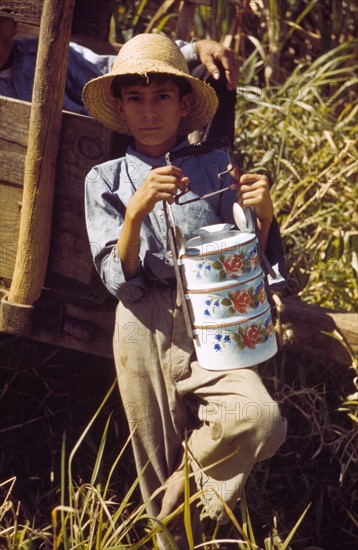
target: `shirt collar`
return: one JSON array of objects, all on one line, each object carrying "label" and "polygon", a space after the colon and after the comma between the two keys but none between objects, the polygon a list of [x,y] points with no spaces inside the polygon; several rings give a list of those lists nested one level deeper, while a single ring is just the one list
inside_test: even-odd
[{"label": "shirt collar", "polygon": [[[161,155],[160,157],[151,157],[135,150],[135,148],[130,144],[127,149],[126,156],[128,160],[133,157],[139,160],[148,165],[152,166],[156,165],[158,166],[167,164],[166,163],[165,155]],[[175,151],[180,149],[189,145],[189,141],[186,137],[176,145],[171,151]]]}]

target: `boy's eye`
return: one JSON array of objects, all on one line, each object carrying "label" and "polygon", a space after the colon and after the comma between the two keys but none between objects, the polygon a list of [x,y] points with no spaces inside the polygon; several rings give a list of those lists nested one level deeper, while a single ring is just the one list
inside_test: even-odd
[{"label": "boy's eye", "polygon": [[130,102],[135,102],[139,101],[139,96],[137,95],[129,95],[131,96],[126,96],[125,101]]},{"label": "boy's eye", "polygon": [[158,99],[163,100],[167,99],[169,98],[169,94],[165,93],[160,93],[162,94],[158,94]]}]

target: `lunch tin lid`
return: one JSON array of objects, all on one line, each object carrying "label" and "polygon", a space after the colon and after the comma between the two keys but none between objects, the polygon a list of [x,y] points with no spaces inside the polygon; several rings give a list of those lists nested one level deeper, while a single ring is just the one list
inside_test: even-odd
[{"label": "lunch tin lid", "polygon": [[261,268],[260,271],[254,272],[252,277],[243,279],[243,280],[238,279],[234,279],[226,280],[222,282],[217,282],[206,284],[205,285],[201,284],[196,285],[192,284],[186,288],[185,292],[188,294],[206,294],[211,292],[222,291],[244,287],[256,280],[263,280],[263,272]]},{"label": "lunch tin lid", "polygon": [[218,254],[232,250],[238,247],[253,243],[256,241],[256,235],[253,233],[247,233],[240,231],[229,231],[224,233],[224,234],[221,238],[216,235],[215,238],[197,236],[190,239],[185,243],[185,253],[180,257],[184,259],[197,256],[204,256]]},{"label": "lunch tin lid", "polygon": [[193,324],[194,330],[195,335],[195,329],[199,329],[210,330],[217,328],[218,331],[226,328],[227,327],[231,327],[252,322],[268,314],[268,312],[271,316],[271,309],[269,304],[266,309],[255,315],[250,315],[245,317],[240,320],[230,322],[214,321],[216,320],[206,322],[205,325],[201,324]]}]

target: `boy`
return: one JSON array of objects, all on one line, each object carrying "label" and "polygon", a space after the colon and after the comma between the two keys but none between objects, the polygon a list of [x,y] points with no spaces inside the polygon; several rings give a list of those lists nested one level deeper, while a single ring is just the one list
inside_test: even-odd
[{"label": "boy", "polygon": [[[188,450],[196,487],[200,491],[205,510],[213,518],[224,524],[228,518],[222,500],[233,509],[254,463],[272,456],[285,439],[286,425],[272,399],[264,387],[255,367],[228,371],[208,371],[196,361],[193,344],[186,331],[182,309],[178,306],[173,264],[167,240],[163,201],[171,204],[175,220],[187,240],[198,227],[223,222],[232,222],[232,205],[237,200],[245,207],[255,207],[263,244],[272,263],[282,262],[280,241],[266,177],[254,174],[239,177],[236,169],[232,173],[237,182],[237,189],[183,206],[173,203],[178,191],[188,192],[188,199],[227,186],[216,175],[226,169],[225,155],[220,151],[180,160],[175,165],[166,165],[166,152],[188,145],[185,135],[211,122],[217,106],[216,94],[210,86],[189,75],[185,60],[176,45],[166,37],[155,34],[136,35],[122,47],[110,74],[90,81],[83,90],[84,103],[92,115],[112,130],[131,135],[133,141],[124,157],[93,168],[86,179],[86,214],[88,234],[96,267],[107,289],[118,298],[114,339],[114,353],[120,391],[130,428],[134,430],[132,440],[137,470],[141,474],[140,487],[150,515],[162,519],[183,501],[183,440],[188,432]],[[172,534],[179,548],[186,549],[188,544],[182,527],[172,525]],[[192,518],[195,542],[201,542],[197,507]],[[251,404],[255,404],[254,417],[241,414],[244,407],[248,412]],[[159,539],[160,548],[170,547],[163,534]],[[164,484],[167,490],[151,497]]]}]

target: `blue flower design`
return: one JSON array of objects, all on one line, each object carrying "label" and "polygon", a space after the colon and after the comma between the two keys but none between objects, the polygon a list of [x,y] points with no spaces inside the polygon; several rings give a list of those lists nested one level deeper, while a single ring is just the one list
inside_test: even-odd
[{"label": "blue flower design", "polygon": [[214,350],[217,351],[221,351],[222,348],[221,348],[220,344],[215,344],[214,346]]},{"label": "blue flower design", "polygon": [[230,335],[225,335],[223,339],[223,342],[226,343],[230,343],[231,339],[230,340]]},{"label": "blue flower design", "polygon": [[221,341],[222,337],[222,335],[218,333],[219,334],[215,334],[215,340],[220,341]]},{"label": "blue flower design", "polygon": [[209,317],[211,316],[211,314],[209,310],[207,309],[205,309],[204,312],[204,316]]}]

